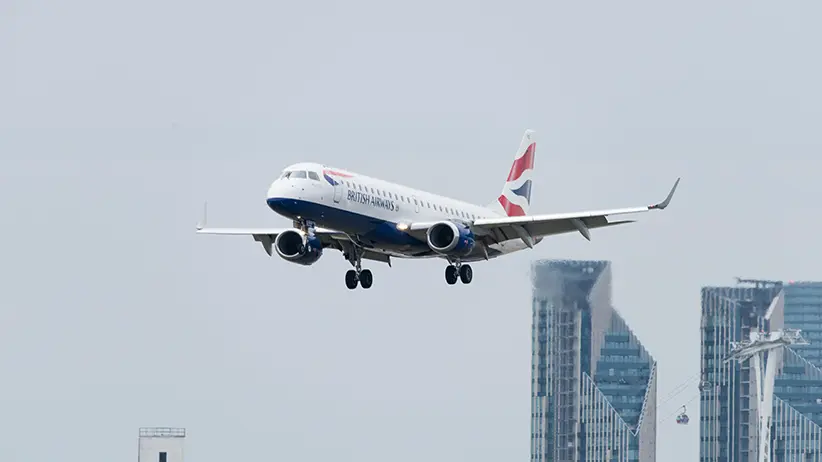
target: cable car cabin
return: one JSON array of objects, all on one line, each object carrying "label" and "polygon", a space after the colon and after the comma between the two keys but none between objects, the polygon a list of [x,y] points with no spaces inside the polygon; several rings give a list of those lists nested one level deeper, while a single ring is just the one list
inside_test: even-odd
[{"label": "cable car cabin", "polygon": [[684,406],[681,412],[677,417],[676,419],[676,423],[680,425],[687,425],[689,422],[689,418],[686,412],[686,410]]}]

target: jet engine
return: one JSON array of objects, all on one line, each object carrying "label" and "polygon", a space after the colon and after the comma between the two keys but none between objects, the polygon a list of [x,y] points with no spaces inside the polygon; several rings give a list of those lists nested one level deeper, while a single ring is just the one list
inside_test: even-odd
[{"label": "jet engine", "polygon": [[435,224],[429,228],[426,235],[428,244],[431,249],[441,254],[457,256],[465,256],[471,252],[475,244],[474,236],[469,227],[461,223],[456,223],[449,221],[443,221]]},{"label": "jet engine", "polygon": [[276,251],[279,256],[288,261],[306,266],[311,265],[318,261],[322,255],[322,244],[319,238],[315,236],[311,236],[299,230],[286,230],[278,235],[274,242],[274,246]]}]

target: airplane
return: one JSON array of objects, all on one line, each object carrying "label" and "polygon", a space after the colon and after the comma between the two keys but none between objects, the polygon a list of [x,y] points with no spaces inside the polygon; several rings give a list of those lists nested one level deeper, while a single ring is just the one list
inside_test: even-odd
[{"label": "airplane", "polygon": [[296,163],[285,168],[267,190],[267,206],[278,214],[292,220],[292,228],[210,228],[206,226],[207,204],[197,230],[198,234],[231,235],[248,235],[261,244],[269,257],[275,252],[286,261],[307,266],[317,263],[326,249],[338,250],[353,267],[344,274],[347,289],[370,288],[374,282],[371,269],[363,269],[362,260],[379,261],[392,266],[392,258],[438,258],[446,260],[445,278],[448,285],[472,283],[473,273],[470,263],[488,260],[536,246],[547,236],[577,232],[590,242],[592,229],[608,227],[636,222],[628,219],[615,219],[611,217],[665,209],[669,204],[681,179],[677,179],[665,200],[655,205],[596,211],[530,215],[536,141],[535,131],[529,129],[525,132],[499,196],[487,206],[481,206],[322,164],[311,162]]}]

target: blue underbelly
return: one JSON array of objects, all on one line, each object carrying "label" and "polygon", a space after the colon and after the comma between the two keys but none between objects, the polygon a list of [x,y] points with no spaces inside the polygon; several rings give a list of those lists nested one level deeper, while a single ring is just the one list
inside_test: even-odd
[{"label": "blue underbelly", "polygon": [[304,218],[315,222],[318,226],[332,229],[358,236],[362,243],[371,246],[392,249],[423,250],[428,249],[427,244],[397,229],[395,223],[377,218],[308,201],[286,198],[268,198],[267,202],[269,207],[277,213],[291,219]]}]

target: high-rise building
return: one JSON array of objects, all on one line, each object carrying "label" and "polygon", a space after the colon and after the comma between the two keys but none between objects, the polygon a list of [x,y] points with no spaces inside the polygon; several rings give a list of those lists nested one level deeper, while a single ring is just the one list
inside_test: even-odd
[{"label": "high-rise building", "polygon": [[[702,288],[700,415],[700,462],[755,462],[757,458],[758,427],[754,396],[757,384],[750,370],[750,364],[726,360],[731,349],[731,343],[747,339],[752,329],[768,332],[786,327],[803,328],[795,324],[797,317],[788,326],[790,304],[802,306],[788,296],[792,289],[778,281],[760,281],[755,286],[708,287]],[[774,406],[771,431],[772,437],[773,461],[819,461],[822,439],[822,371],[799,355],[797,347],[785,349],[778,369],[774,389]],[[767,321],[765,315],[772,302],[782,292],[782,297]]]},{"label": "high-rise building", "polygon": [[[706,287],[702,289],[701,340],[700,453],[700,462],[755,462],[756,415],[752,415],[750,369],[749,363],[725,362],[731,350],[731,342],[737,342],[748,338],[751,329],[759,329],[764,322],[764,316],[772,300],[781,288],[778,284],[765,287]],[[780,311],[770,317],[775,328],[783,327],[781,306]]]},{"label": "high-rise building", "polygon": [[608,261],[542,260],[532,265],[533,301],[532,344],[532,391],[531,460],[535,462],[575,462],[652,462],[656,460],[656,361],[642,345],[611,302],[611,267]]},{"label": "high-rise building", "polygon": [[809,345],[795,347],[796,352],[817,367],[822,367],[822,282],[797,281],[784,284],[785,296],[785,326],[794,329],[801,329],[803,337],[808,341]]}]

